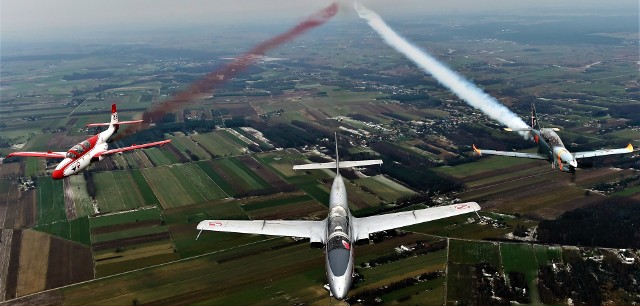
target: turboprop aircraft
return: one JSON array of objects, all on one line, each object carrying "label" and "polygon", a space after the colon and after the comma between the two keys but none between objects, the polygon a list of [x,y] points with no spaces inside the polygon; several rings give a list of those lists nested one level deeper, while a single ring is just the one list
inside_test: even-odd
[{"label": "turboprop aircraft", "polygon": [[564,172],[575,173],[576,168],[586,168],[590,167],[590,163],[580,163],[578,159],[600,156],[618,154],[623,154],[633,152],[633,146],[629,143],[626,148],[614,149],[607,149],[572,153],[567,150],[560,138],[555,132],[560,130],[557,128],[542,128],[538,121],[534,104],[531,104],[531,128],[515,129],[504,128],[507,131],[521,131],[530,132],[538,147],[538,153],[526,153],[478,149],[473,144],[473,149],[476,154],[498,155],[525,158],[546,160],[550,162],[553,169],[557,169]]},{"label": "turboprop aircraft", "polygon": [[143,120],[127,121],[119,121],[116,108],[116,104],[112,104],[111,113],[111,119],[109,123],[96,123],[88,124],[87,127],[108,126],[106,130],[87,139],[74,146],[66,152],[13,152],[5,157],[19,156],[53,158],[63,159],[56,167],[52,174],[52,179],[60,179],[77,173],[91,164],[96,161],[102,160],[106,155],[138,149],[154,146],[161,146],[172,141],[167,140],[126,147],[108,150],[107,140],[118,130],[119,125],[140,123]]},{"label": "turboprop aircraft", "polygon": [[340,300],[345,298],[350,287],[352,280],[354,265],[354,242],[369,239],[369,234],[462,214],[480,211],[479,205],[474,202],[462,203],[451,205],[358,218],[352,216],[348,207],[346,190],[339,168],[357,167],[382,164],[382,160],[339,161],[336,138],[336,162],[295,165],[294,170],[319,169],[336,169],[336,174],[331,188],[328,217],[321,221],[297,220],[205,220],[200,222],[197,227],[199,231],[198,238],[203,230],[296,237],[310,238],[312,246],[325,245],[325,263],[328,282],[333,297]]}]

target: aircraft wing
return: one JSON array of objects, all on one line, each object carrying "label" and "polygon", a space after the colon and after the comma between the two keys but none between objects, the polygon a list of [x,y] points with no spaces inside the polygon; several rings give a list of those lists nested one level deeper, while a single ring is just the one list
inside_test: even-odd
[{"label": "aircraft wing", "polygon": [[14,152],[9,154],[4,158],[8,158],[14,156],[36,157],[51,158],[65,158],[65,152],[53,152],[49,151],[47,152]]},{"label": "aircraft wing", "polygon": [[[120,121],[117,123],[118,125],[127,124],[134,124],[143,122],[143,120],[135,120],[131,121]],[[92,124],[87,124],[86,127],[93,127],[104,126],[108,126],[111,124],[109,123],[90,123]]]},{"label": "aircraft wing", "polygon": [[630,143],[626,148],[614,149],[608,149],[591,151],[579,152],[572,153],[575,158],[578,159],[592,157],[608,155],[619,154],[623,154],[633,152],[633,147]]},{"label": "aircraft wing", "polygon": [[515,157],[521,158],[538,159],[547,160],[550,158],[547,156],[542,154],[536,153],[526,153],[518,152],[502,151],[478,149],[473,144],[473,149],[476,154],[481,155],[485,154],[490,155],[495,155]]},{"label": "aircraft wing", "polygon": [[369,234],[416,224],[435,220],[472,212],[480,210],[480,206],[475,202],[466,202],[457,204],[403,212],[386,214],[360,218],[354,218],[354,236],[356,240],[369,238]]},{"label": "aircraft wing", "polygon": [[326,232],[326,221],[292,220],[204,220],[198,224],[197,229],[201,231],[204,230],[224,232],[271,235],[310,238],[311,242],[325,242]]},{"label": "aircraft wing", "polygon": [[143,144],[139,145],[134,145],[127,147],[114,149],[101,152],[99,152],[94,156],[96,157],[122,152],[138,149],[140,149],[155,146],[162,146],[167,143],[171,142],[170,138],[169,140],[160,141],[156,142]]}]

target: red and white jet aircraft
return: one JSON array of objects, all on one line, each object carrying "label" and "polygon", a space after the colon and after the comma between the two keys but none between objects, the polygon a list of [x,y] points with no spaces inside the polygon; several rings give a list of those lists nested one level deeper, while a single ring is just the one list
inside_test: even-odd
[{"label": "red and white jet aircraft", "polygon": [[13,152],[6,156],[6,158],[14,156],[40,157],[49,158],[58,158],[63,159],[56,167],[52,174],[52,179],[60,179],[77,173],[91,164],[96,161],[102,160],[106,155],[138,149],[154,146],[161,146],[172,141],[167,140],[126,147],[108,150],[107,140],[118,130],[119,125],[124,124],[133,124],[142,122],[142,120],[128,121],[119,121],[116,109],[116,104],[112,104],[110,123],[98,123],[88,124],[87,127],[108,126],[108,129],[87,139],[74,146],[66,152]]}]

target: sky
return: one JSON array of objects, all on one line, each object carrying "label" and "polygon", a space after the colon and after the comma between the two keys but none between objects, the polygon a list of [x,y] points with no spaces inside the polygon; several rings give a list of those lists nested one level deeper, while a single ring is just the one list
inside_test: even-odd
[{"label": "sky", "polygon": [[[2,0],[0,4],[0,41],[14,40],[31,41],[81,37],[107,31],[160,30],[170,28],[204,25],[232,25],[257,23],[296,22],[329,5],[332,1],[324,0],[242,0],[221,1],[217,0],[56,0]],[[466,15],[479,12],[503,13],[544,12],[552,13],[560,11],[568,13],[589,10],[596,12],[612,12],[626,12],[630,14],[638,14],[638,0],[617,0],[613,1],[591,0],[395,0],[363,0],[362,3],[379,13],[384,17],[395,18],[411,15],[416,16],[447,15]],[[342,9],[337,19],[341,20],[358,18],[351,8],[352,1],[340,0]]]}]

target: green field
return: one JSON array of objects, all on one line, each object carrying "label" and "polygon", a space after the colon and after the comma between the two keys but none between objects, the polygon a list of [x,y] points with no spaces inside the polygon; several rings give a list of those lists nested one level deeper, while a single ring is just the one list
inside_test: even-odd
[{"label": "green field", "polygon": [[37,226],[42,226],[50,224],[54,224],[60,222],[66,222],[66,217],[64,197],[63,182],[62,180],[54,180],[50,177],[38,177],[36,181],[38,186],[37,193]]},{"label": "green field", "polygon": [[189,150],[192,154],[196,155],[200,159],[209,159],[211,156],[201,147],[190,139],[192,138],[185,136],[172,137],[172,144],[181,151],[185,153],[184,155],[187,156],[186,151]]},{"label": "green field", "polygon": [[194,134],[191,136],[193,140],[199,143],[206,151],[210,152],[213,156],[223,157],[237,155],[242,153],[239,146],[234,141],[227,138],[223,132],[227,134],[227,132],[221,131],[214,131],[209,133],[199,134]]},{"label": "green field", "polygon": [[160,210],[156,208],[151,208],[149,209],[144,209],[109,215],[94,217],[90,218],[90,226],[92,229],[101,227],[134,222],[147,220],[160,219]]},{"label": "green field", "polygon": [[101,234],[96,234],[92,235],[92,242],[95,243],[121,239],[126,238],[142,236],[157,233],[166,232],[165,227],[158,225],[152,226],[112,232]]},{"label": "green field", "polygon": [[[183,184],[174,175],[170,167],[158,167],[154,168],[141,169],[141,171],[154,192],[163,208],[167,208],[174,207],[196,203],[196,200],[183,188]],[[194,196],[198,199],[199,194]]]},{"label": "green field", "polygon": [[389,179],[382,175],[377,175],[377,176],[365,178],[357,179],[354,182],[365,187],[369,190],[377,195],[384,200],[388,202],[396,202],[400,198],[410,196],[416,194],[415,192],[408,188],[398,183]]},{"label": "green field", "polygon": [[449,261],[451,262],[465,264],[473,264],[483,262],[488,263],[495,267],[501,267],[500,250],[497,243],[478,241],[472,241],[453,239],[449,239]]},{"label": "green field", "polygon": [[294,196],[286,198],[280,198],[271,200],[255,202],[255,203],[246,204],[242,206],[244,210],[249,211],[267,208],[272,208],[277,206],[290,204],[307,201],[313,199],[307,195],[297,195],[299,196]]},{"label": "green field", "polygon": [[177,162],[173,156],[169,153],[162,149],[158,148],[148,148],[143,151],[149,158],[155,166],[163,166],[172,164]]},{"label": "green field", "polygon": [[235,192],[229,183],[222,178],[211,166],[211,161],[201,161],[195,163],[200,169],[206,173],[215,183],[225,194],[225,196],[234,196]]},{"label": "green field", "polygon": [[497,156],[492,156],[490,157],[484,157],[477,161],[451,167],[439,167],[434,170],[436,171],[459,178],[493,170],[506,168],[529,163],[535,163],[528,159],[516,158]]},{"label": "green field", "polygon": [[153,191],[147,182],[145,178],[140,170],[131,170],[130,173],[144,201],[145,205],[152,205],[159,204],[159,201],[153,192]]},{"label": "green field", "polygon": [[73,193],[73,201],[76,211],[77,216],[81,217],[91,215],[95,213],[93,205],[92,200],[87,191],[86,185],[86,181],[83,175],[72,175],[67,178],[65,182],[68,182],[70,186],[69,187]]},{"label": "green field", "polygon": [[93,179],[96,185],[96,198],[100,212],[112,212],[133,209],[144,206],[145,202],[142,196],[136,187],[134,180],[127,171],[111,171],[109,172],[99,172],[93,174]]},{"label": "green field", "polygon": [[525,278],[529,285],[529,291],[532,304],[540,304],[540,299],[537,287],[537,282],[536,282],[538,270],[538,263],[531,244],[523,244],[501,243],[500,248],[503,266],[505,274],[506,276],[508,272],[515,271],[524,273]]}]

